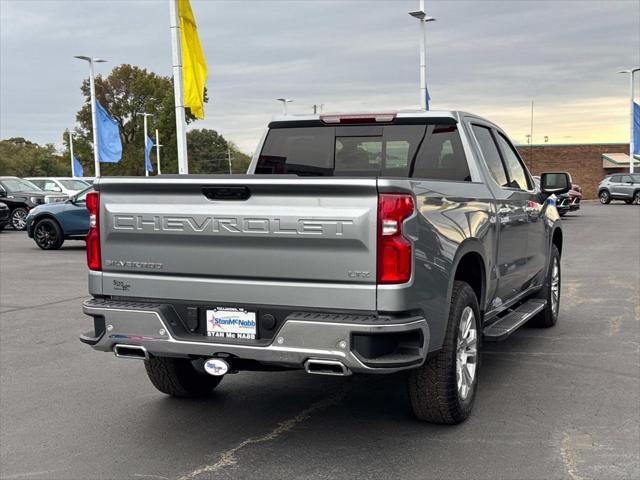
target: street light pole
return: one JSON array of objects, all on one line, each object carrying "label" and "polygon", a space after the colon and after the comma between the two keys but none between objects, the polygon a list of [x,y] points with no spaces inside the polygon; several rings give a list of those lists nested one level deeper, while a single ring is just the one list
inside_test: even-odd
[{"label": "street light pole", "polygon": [[147,141],[148,135],[147,130],[148,132],[148,128],[147,118],[153,115],[145,112],[141,113],[136,114],[143,117],[144,129],[144,164],[145,176],[149,176],[149,173],[147,169],[146,162],[146,157]]},{"label": "street light pole", "polygon": [[159,141],[159,133],[157,128],[155,131],[155,137],[156,141],[155,144],[156,148],[157,166],[157,175],[161,175],[161,170],[160,153],[160,149],[162,146]]},{"label": "street light pole", "polygon": [[275,100],[282,102],[283,108],[283,115],[288,115],[288,111],[287,104],[293,102],[293,100],[288,98],[279,98]]},{"label": "street light pole", "polygon": [[634,76],[635,72],[640,71],[640,67],[621,71],[618,73],[628,73],[630,78],[630,131],[629,154],[629,171],[632,175],[634,172],[634,101],[635,97],[634,92]]},{"label": "street light pole", "polygon": [[69,137],[70,157],[72,179],[76,177],[74,169],[74,164],[73,160],[74,156],[73,149],[73,135],[71,131],[69,131]]},{"label": "street light pole", "polygon": [[420,22],[420,30],[421,28],[420,37],[420,104],[422,110],[429,110],[427,83],[426,68],[426,23],[437,20],[434,18],[426,15],[425,8],[425,4],[424,0],[419,0],[419,10],[410,12],[409,13],[412,17],[417,18]]},{"label": "street light pole", "polygon": [[96,102],[94,72],[94,63],[103,63],[107,60],[85,56],[75,56],[75,58],[87,61],[89,63],[90,75],[89,77],[90,85],[91,107],[92,115],[93,143],[94,153],[94,172],[96,177],[100,177],[100,164],[98,144]]}]

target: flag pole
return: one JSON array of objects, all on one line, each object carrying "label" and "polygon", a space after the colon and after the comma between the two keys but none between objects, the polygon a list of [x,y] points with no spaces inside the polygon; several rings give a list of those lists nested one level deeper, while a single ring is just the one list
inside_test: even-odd
[{"label": "flag pole", "polygon": [[185,113],[184,100],[184,92],[182,64],[181,42],[180,19],[179,17],[178,0],[169,0],[170,6],[170,25],[172,44],[173,76],[175,104],[178,165],[178,174],[188,174],[188,166]]},{"label": "flag pole", "polygon": [[156,141],[155,144],[156,148],[157,166],[157,175],[161,175],[161,171],[160,152],[160,147],[162,146],[159,141],[159,132],[157,128],[155,131],[155,137]]},{"label": "flag pole", "polygon": [[136,115],[143,116],[144,141],[144,164],[145,176],[149,176],[149,173],[147,169],[146,160],[147,145],[148,131],[148,125],[147,120],[148,116],[152,116],[153,115],[148,113],[144,112],[143,113],[139,113]]},{"label": "flag pole", "polygon": [[74,156],[73,149],[73,136],[71,131],[69,131],[69,140],[70,152],[71,172],[73,178],[75,178],[76,177],[74,169],[74,164],[73,160]]}]

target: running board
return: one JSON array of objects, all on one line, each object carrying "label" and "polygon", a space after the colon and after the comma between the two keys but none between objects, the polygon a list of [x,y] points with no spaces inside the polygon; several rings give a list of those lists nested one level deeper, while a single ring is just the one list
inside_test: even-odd
[{"label": "running board", "polygon": [[483,331],[483,336],[486,341],[500,341],[507,338],[531,319],[544,308],[546,304],[546,300],[540,299],[533,299],[528,301],[495,322],[485,327]]}]

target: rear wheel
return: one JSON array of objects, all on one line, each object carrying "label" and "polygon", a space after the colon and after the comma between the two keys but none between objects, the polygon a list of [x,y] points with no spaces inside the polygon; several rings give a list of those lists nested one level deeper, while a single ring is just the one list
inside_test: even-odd
[{"label": "rear wheel", "polygon": [[609,204],[611,200],[611,198],[609,192],[605,190],[604,190],[599,193],[599,199],[601,204]]},{"label": "rear wheel", "polygon": [[216,377],[200,371],[190,359],[162,357],[153,357],[145,361],[145,367],[149,378],[155,387],[160,391],[168,395],[179,397],[191,397],[204,396],[210,393],[222,380],[222,376]]},{"label": "rear wheel", "polygon": [[413,412],[419,419],[441,424],[456,424],[462,422],[469,416],[474,402],[478,378],[480,335],[480,318],[477,298],[473,290],[467,283],[456,281],[454,285],[447,330],[442,350],[422,366],[410,372],[408,380],[409,394]]},{"label": "rear wheel", "polygon": [[52,250],[59,249],[64,242],[64,237],[61,229],[57,222],[54,220],[46,218],[39,221],[34,228],[33,233],[33,237],[36,243],[41,249],[48,250]]},{"label": "rear wheel", "polygon": [[638,191],[636,191],[634,195],[634,202],[636,205],[640,205],[640,190]]},{"label": "rear wheel", "polygon": [[546,328],[554,326],[557,322],[560,304],[561,284],[561,278],[560,255],[558,248],[553,244],[547,278],[545,285],[538,295],[539,298],[546,300],[546,304],[542,311],[531,320],[531,325]]},{"label": "rear wheel", "polygon": [[26,226],[26,218],[28,214],[27,209],[19,207],[13,210],[11,214],[10,221],[11,225],[14,230],[25,230]]}]

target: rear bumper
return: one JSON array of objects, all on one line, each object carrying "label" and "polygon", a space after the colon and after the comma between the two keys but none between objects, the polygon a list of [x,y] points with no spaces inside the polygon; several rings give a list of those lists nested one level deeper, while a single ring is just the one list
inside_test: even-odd
[{"label": "rear bumper", "polygon": [[201,335],[181,335],[172,325],[169,305],[146,303],[121,302],[94,299],[86,301],[83,305],[84,313],[94,318],[94,329],[80,336],[80,340],[99,351],[112,352],[115,345],[134,345],[144,347],[150,356],[195,357],[223,357],[231,363],[248,360],[260,363],[302,369],[308,360],[321,360],[341,363],[350,372],[377,373],[390,373],[417,367],[425,361],[429,340],[429,330],[426,320],[421,317],[392,317],[298,312],[290,313],[269,343],[257,345],[257,341],[240,340],[222,341]]}]

